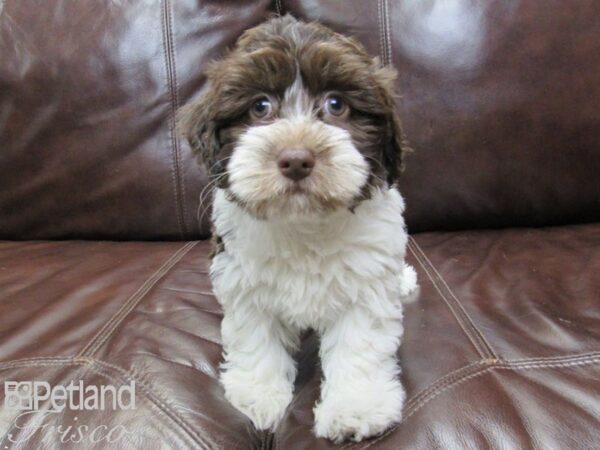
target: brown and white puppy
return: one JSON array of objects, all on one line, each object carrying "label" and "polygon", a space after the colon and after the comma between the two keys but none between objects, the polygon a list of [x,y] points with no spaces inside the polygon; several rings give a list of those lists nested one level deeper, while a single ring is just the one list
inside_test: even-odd
[{"label": "brown and white puppy", "polygon": [[315,409],[315,434],[338,441],[350,438],[357,440],[380,433],[400,419],[405,393],[398,379],[396,353],[402,334],[402,298],[416,288],[416,275],[404,261],[407,236],[402,215],[405,205],[395,186],[403,163],[403,136],[393,99],[394,71],[368,55],[360,44],[321,25],[301,22],[289,16],[275,18],[244,33],[230,53],[207,69],[208,85],[202,98],[182,111],[182,129],[207,170],[214,188],[213,221],[216,245],[210,273],[216,295],[224,310],[222,329],[224,356],[221,379],[230,402],[249,417],[258,429],[273,429],[282,418],[292,397],[296,368],[290,353],[297,348],[301,330],[312,327],[320,334],[323,377],[321,397]]}]

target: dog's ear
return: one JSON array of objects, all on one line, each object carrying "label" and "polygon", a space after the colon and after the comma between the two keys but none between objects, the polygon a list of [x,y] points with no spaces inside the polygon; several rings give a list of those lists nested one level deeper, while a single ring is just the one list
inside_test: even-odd
[{"label": "dog's ear", "polygon": [[405,156],[411,150],[408,146],[404,136],[401,121],[395,109],[387,115],[387,130],[386,143],[383,152],[383,162],[388,172],[388,182],[391,186],[396,183],[405,167]]},{"label": "dog's ear", "polygon": [[385,130],[383,154],[383,164],[387,171],[387,180],[390,185],[394,184],[398,181],[400,174],[404,169],[405,157],[408,152],[412,151],[406,142],[401,122],[396,106],[394,85],[397,75],[396,70],[390,66],[380,66],[375,73],[376,80],[383,105],[383,112],[386,125]]},{"label": "dog's ear", "polygon": [[213,100],[209,86],[202,97],[183,107],[179,110],[177,119],[179,132],[187,139],[191,148],[192,152],[197,158],[199,163],[203,163],[206,169],[208,177],[219,173],[219,168],[215,167],[216,157],[219,151],[219,142],[217,134],[217,125],[211,113]]}]

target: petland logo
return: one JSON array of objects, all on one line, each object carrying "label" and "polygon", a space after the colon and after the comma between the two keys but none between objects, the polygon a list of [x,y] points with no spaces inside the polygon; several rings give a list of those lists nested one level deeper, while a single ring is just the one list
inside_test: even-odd
[{"label": "petland logo", "polygon": [[85,386],[81,379],[76,385],[73,381],[66,386],[59,385],[53,386],[44,381],[25,381],[21,382],[9,381],[4,382],[5,394],[5,407],[22,411],[37,411],[44,402],[48,401],[50,411],[61,411],[67,408],[71,410],[103,410],[107,409],[118,410],[130,410],[135,409],[135,384],[133,380],[127,385],[120,386],[118,389],[110,385],[97,386],[93,385]]},{"label": "petland logo", "polygon": [[[113,444],[134,433],[122,425],[86,424],[76,416],[62,414],[64,410],[81,411],[110,410],[132,410],[136,408],[135,382],[131,381],[128,385],[123,385],[117,388],[111,385],[85,385],[81,379],[78,383],[73,381],[66,386],[60,385],[52,386],[46,381],[6,381],[4,384],[5,408],[19,412],[9,428],[11,432],[6,435],[2,444],[29,444],[34,436],[46,446],[54,446],[59,442],[63,444],[73,443],[83,444],[85,448],[98,443]],[[10,447],[4,445],[5,450]]]}]

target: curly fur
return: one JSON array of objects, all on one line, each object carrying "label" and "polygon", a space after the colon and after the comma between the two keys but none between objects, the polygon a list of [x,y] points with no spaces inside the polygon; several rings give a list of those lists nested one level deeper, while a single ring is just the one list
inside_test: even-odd
[{"label": "curly fur", "polygon": [[[181,125],[216,186],[212,215],[216,246],[211,268],[214,291],[223,308],[222,336],[224,351],[221,379],[228,400],[251,419],[258,429],[275,429],[292,399],[296,369],[292,354],[298,348],[301,331],[311,327],[320,334],[323,377],[320,400],[315,407],[315,435],[338,441],[374,436],[400,420],[404,396],[396,354],[402,335],[402,300],[416,288],[416,272],[404,262],[407,239],[403,217],[404,201],[394,185],[402,169],[403,136],[392,98],[394,72],[369,56],[359,44],[318,24],[305,24],[289,16],[272,20],[245,33],[227,57],[213,64],[208,72],[209,87],[203,98],[185,108]],[[293,182],[282,176],[274,162],[283,149],[300,145],[309,149],[317,162],[309,177]],[[333,90],[349,105],[349,113],[339,118],[325,113],[322,99]],[[274,112],[268,120],[256,120],[247,112],[258,95],[269,97]]]}]

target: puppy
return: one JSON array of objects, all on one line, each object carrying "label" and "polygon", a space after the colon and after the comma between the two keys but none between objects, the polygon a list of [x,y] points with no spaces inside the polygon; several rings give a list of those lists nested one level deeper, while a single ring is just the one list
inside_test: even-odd
[{"label": "puppy", "polygon": [[181,125],[192,148],[207,169],[214,191],[212,216],[215,248],[210,272],[215,294],[223,308],[222,337],[224,352],[221,379],[228,401],[250,418],[257,429],[275,429],[293,396],[296,367],[291,355],[298,348],[300,331],[312,327],[319,335],[323,376],[320,399],[315,407],[315,435],[336,441],[357,440],[378,434],[400,421],[405,392],[400,382],[396,353],[403,335],[401,299],[416,288],[416,272],[404,262],[407,235],[403,218],[404,202],[395,185],[402,167],[403,137],[393,100],[394,71],[369,56],[360,44],[321,25],[301,22],[290,16],[275,18],[244,33],[230,53],[209,67],[205,95],[182,112]]}]

